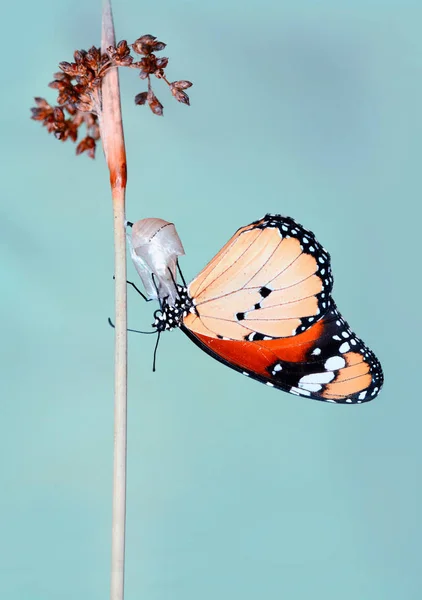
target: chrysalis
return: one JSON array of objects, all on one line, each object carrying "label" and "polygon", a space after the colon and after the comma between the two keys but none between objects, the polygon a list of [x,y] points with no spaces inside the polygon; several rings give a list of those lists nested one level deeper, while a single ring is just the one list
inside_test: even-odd
[{"label": "chrysalis", "polygon": [[145,218],[134,223],[131,230],[127,232],[127,236],[132,260],[145,288],[147,294],[150,299],[166,299],[166,303],[172,307],[177,297],[177,293],[175,284],[177,277],[177,257],[185,254],[183,246],[175,228],[174,224],[158,218]]}]

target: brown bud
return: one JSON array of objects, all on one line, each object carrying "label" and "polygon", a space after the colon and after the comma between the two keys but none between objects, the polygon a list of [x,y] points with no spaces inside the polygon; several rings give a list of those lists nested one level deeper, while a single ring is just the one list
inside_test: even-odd
[{"label": "brown bud", "polygon": [[34,100],[38,107],[40,108],[47,109],[51,109],[51,107],[44,98],[39,97],[35,97]]},{"label": "brown bud", "polygon": [[51,106],[49,109],[45,108],[38,108],[32,107],[31,109],[32,115],[31,117],[33,120],[44,121],[52,112]]},{"label": "brown bud", "polygon": [[94,46],[92,46],[87,53],[85,59],[86,64],[92,69],[97,69],[100,58],[100,53],[99,49]]},{"label": "brown bud", "polygon": [[78,69],[76,64],[74,63],[69,63],[65,61],[59,63],[59,68],[66,74],[72,77],[73,77],[78,73]]},{"label": "brown bud", "polygon": [[118,54],[122,57],[126,56],[130,54],[130,50],[129,48],[126,40],[121,40],[117,45],[116,49]]},{"label": "brown bud", "polygon": [[139,75],[142,79],[144,79],[148,77],[148,75],[152,74],[157,70],[156,57],[153,55],[148,55],[143,58],[140,62],[141,68]]},{"label": "brown bud", "polygon": [[76,63],[78,66],[82,64],[86,55],[87,54],[85,50],[76,50],[74,53],[74,59]]},{"label": "brown bud", "polygon": [[148,94],[148,92],[144,92],[137,94],[135,97],[135,104],[138,105],[144,105],[146,102]]},{"label": "brown bud", "polygon": [[56,121],[57,122],[64,122],[65,118],[64,117],[64,113],[61,107],[55,107],[53,113],[54,118]]},{"label": "brown bud", "polygon": [[74,142],[76,142],[78,135],[78,129],[71,121],[67,121],[68,125],[67,134],[68,132],[68,137]]},{"label": "brown bud", "polygon": [[55,89],[57,89],[60,91],[66,88],[68,84],[67,82],[55,80],[48,84],[48,87]]},{"label": "brown bud", "polygon": [[86,151],[87,153],[90,158],[95,158],[95,152],[96,144],[95,140],[91,137],[90,136],[86,136],[78,145],[76,149],[76,154],[78,155]]},{"label": "brown bud", "polygon": [[152,44],[152,49],[154,52],[158,52],[162,50],[166,47],[166,44],[162,42],[157,41]]},{"label": "brown bud", "polygon": [[156,59],[156,65],[158,69],[163,69],[167,67],[169,60],[167,57],[160,57]]},{"label": "brown bud", "polygon": [[55,73],[53,76],[54,80],[65,81],[69,83],[70,83],[71,79],[71,77],[65,73],[60,71],[60,72]]},{"label": "brown bud", "polygon": [[137,53],[140,54],[148,55],[155,51],[160,51],[167,47],[165,43],[157,41],[155,36],[147,34],[137,39],[132,45],[133,50]]},{"label": "brown bud", "polygon": [[173,95],[178,101],[187,105],[191,105],[190,104],[189,96],[182,90],[177,87],[171,87],[171,91]]},{"label": "brown bud", "polygon": [[163,116],[163,106],[153,92],[150,90],[147,95],[147,99],[149,106],[153,113],[159,116]]},{"label": "brown bud", "polygon": [[171,82],[171,86],[173,86],[183,90],[184,89],[186,89],[192,86],[193,85],[191,82],[184,80],[180,80],[172,83]]}]

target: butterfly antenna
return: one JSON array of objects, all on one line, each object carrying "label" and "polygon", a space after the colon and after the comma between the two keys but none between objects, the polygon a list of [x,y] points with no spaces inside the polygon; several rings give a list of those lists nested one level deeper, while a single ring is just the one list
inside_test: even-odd
[{"label": "butterfly antenna", "polygon": [[185,288],[187,287],[187,285],[184,277],[179,264],[179,262],[177,259],[177,265],[178,271],[180,275],[182,281]]},{"label": "butterfly antenna", "polygon": [[160,339],[161,332],[158,332],[157,340],[155,345],[153,357],[153,372],[157,371],[156,370],[156,359],[158,346]]},{"label": "butterfly antenna", "polygon": [[[138,333],[143,334],[156,334],[157,332],[156,330],[147,332],[138,330],[130,329],[128,327],[127,331],[130,332]],[[115,326],[110,317],[109,316],[108,321],[109,325],[113,328],[115,329]]]}]

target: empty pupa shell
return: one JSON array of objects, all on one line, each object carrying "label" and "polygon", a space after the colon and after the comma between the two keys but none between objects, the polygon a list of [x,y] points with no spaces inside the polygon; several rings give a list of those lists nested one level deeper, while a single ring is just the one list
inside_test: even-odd
[{"label": "empty pupa shell", "polygon": [[[177,257],[185,254],[183,246],[175,228],[174,224],[158,218],[147,218],[134,222],[130,233],[128,229],[127,236],[132,260],[145,288],[147,295],[150,299],[167,299],[168,304],[173,305],[177,295],[175,284],[177,280]],[[154,274],[154,282],[151,275]]]}]

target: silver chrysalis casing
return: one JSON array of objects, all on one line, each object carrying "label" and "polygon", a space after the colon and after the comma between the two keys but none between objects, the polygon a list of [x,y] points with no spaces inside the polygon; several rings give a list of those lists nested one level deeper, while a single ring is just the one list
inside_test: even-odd
[{"label": "silver chrysalis casing", "polygon": [[[131,231],[127,230],[127,236],[131,257],[149,298],[163,300],[167,298],[168,305],[173,305],[177,297],[177,291],[175,285],[177,278],[177,257],[185,254],[183,246],[175,228],[174,224],[158,218],[147,218],[138,221],[133,224]],[[154,274],[154,282],[151,275]]]}]

